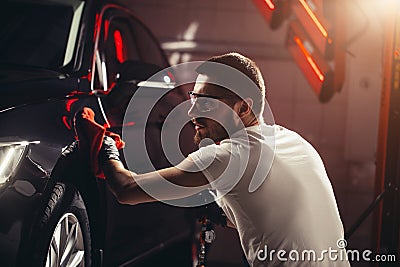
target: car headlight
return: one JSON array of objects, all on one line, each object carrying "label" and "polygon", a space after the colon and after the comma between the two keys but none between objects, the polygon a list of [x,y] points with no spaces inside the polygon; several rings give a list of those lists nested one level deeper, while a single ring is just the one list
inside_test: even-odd
[{"label": "car headlight", "polygon": [[30,143],[39,143],[37,142],[18,141],[16,142],[6,142],[0,141],[0,188],[13,176],[25,154]]}]

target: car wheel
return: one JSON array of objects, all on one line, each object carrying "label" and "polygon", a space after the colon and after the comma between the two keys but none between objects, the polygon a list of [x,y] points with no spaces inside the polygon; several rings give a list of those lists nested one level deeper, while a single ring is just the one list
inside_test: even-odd
[{"label": "car wheel", "polygon": [[71,186],[61,183],[57,183],[54,188],[51,194],[43,216],[41,220],[39,243],[38,249],[36,257],[40,266],[50,267],[73,266],[91,266],[91,243],[89,223],[87,212],[82,198],[77,190]]}]

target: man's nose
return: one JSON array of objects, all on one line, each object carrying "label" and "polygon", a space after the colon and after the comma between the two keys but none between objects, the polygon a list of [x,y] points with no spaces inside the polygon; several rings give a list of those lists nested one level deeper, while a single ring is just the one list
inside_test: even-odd
[{"label": "man's nose", "polygon": [[191,104],[191,105],[188,111],[188,113],[187,111],[189,117],[197,117],[199,114],[199,112],[197,108],[196,107],[196,103],[195,103]]}]

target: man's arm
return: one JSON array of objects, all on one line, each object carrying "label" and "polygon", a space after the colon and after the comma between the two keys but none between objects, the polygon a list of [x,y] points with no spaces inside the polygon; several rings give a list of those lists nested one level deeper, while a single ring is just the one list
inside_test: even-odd
[{"label": "man's arm", "polygon": [[[119,160],[109,159],[102,164],[102,168],[106,178],[106,180],[112,192],[120,203],[133,205],[141,203],[163,200],[169,200],[182,198],[190,196],[200,192],[205,189],[208,184],[208,180],[205,177],[202,172],[186,172],[176,167],[172,167],[156,171],[143,174],[136,174],[127,170]],[[160,188],[160,179],[164,179],[176,185],[181,186],[181,188],[176,188],[176,190],[167,190],[163,191],[163,188]],[[146,193],[138,184],[144,185],[157,191],[157,199],[154,198]],[[187,158],[185,164],[194,164],[190,158]]]}]

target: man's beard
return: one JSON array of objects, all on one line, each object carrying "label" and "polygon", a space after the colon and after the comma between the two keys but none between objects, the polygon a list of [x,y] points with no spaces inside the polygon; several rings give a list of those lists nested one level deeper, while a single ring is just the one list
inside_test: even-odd
[{"label": "man's beard", "polygon": [[[217,143],[227,138],[229,138],[229,136],[225,128],[220,125],[220,124],[213,121],[214,122],[208,123],[206,126],[208,127],[203,128],[199,131],[196,131],[194,138],[194,145],[199,146],[205,138],[210,139],[215,143]],[[207,142],[207,143],[203,145],[207,145],[211,142]]]},{"label": "man's beard", "polygon": [[199,132],[200,131],[196,131],[195,135],[194,136],[194,144],[197,146],[199,146],[200,143],[203,138]]}]

